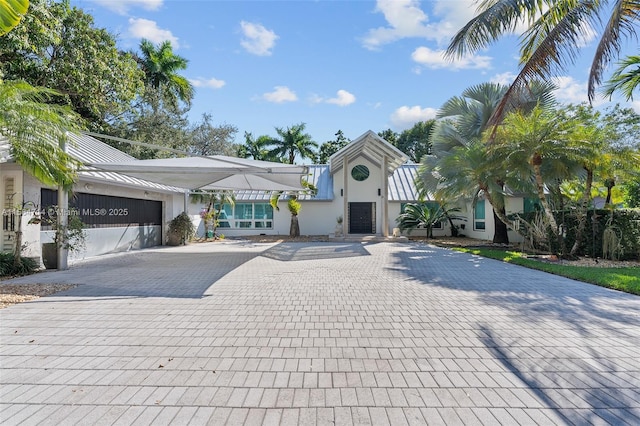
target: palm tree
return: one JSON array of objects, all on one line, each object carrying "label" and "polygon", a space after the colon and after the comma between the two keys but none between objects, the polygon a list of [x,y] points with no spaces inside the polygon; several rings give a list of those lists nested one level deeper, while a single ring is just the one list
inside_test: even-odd
[{"label": "palm tree", "polygon": [[259,136],[258,138],[254,138],[251,132],[245,132],[245,144],[238,147],[237,156],[243,158],[252,158],[256,160],[269,161],[274,160],[269,155],[269,150],[265,148],[271,144],[272,138],[266,135]]},{"label": "palm tree", "polygon": [[566,69],[567,65],[575,63],[581,47],[585,45],[584,41],[585,33],[604,22],[590,70],[588,81],[588,100],[593,100],[596,86],[600,84],[605,67],[620,51],[623,39],[634,37],[636,32],[634,24],[640,15],[640,4],[637,0],[595,1],[551,0],[534,1],[526,0],[483,0],[478,7],[476,16],[470,21],[453,37],[447,50],[448,57],[461,57],[484,48],[505,34],[512,33],[518,24],[524,22],[528,24],[528,28],[521,38],[520,57],[521,69],[496,111],[493,121],[497,123],[506,112],[503,108],[514,99],[510,96],[529,81],[536,79],[544,80]]},{"label": "palm tree", "polygon": [[[484,83],[467,88],[460,96],[451,98],[439,109],[438,118],[443,119],[439,122],[432,137],[434,155],[441,158],[448,157],[447,153],[454,148],[471,149],[470,153],[456,152],[455,161],[466,161],[464,167],[445,170],[433,158],[428,160],[441,176],[447,175],[448,187],[456,177],[464,183],[465,177],[461,175],[467,172],[474,183],[470,195],[473,200],[482,191],[492,206],[495,226],[493,242],[507,244],[509,241],[507,227],[511,222],[506,217],[503,192],[507,177],[499,161],[487,169],[490,156],[487,147],[483,147],[483,136],[489,125],[489,121],[507,90],[507,86],[491,83]],[[529,111],[539,103],[551,106],[554,102],[552,95],[553,85],[535,81],[530,84],[528,89],[518,92],[517,102],[509,109],[513,110],[516,106],[522,110]],[[431,191],[435,191],[440,183],[431,180]],[[429,170],[423,169],[422,178],[428,179]],[[459,198],[453,193],[447,193],[448,197]],[[478,180],[481,178],[494,181]]]},{"label": "palm tree", "polygon": [[179,100],[189,105],[194,96],[195,90],[191,83],[184,77],[178,74],[178,72],[187,68],[188,61],[184,58],[174,53],[170,41],[164,41],[156,46],[148,40],[142,39],[140,46],[143,56],[136,59],[144,71],[146,78],[146,84],[157,90],[160,90],[169,101],[175,105]]},{"label": "palm tree", "polygon": [[[34,87],[23,81],[0,81],[0,139],[8,140],[10,147],[10,153],[17,163],[45,185],[59,186],[69,190],[76,179],[79,163],[67,154],[63,148],[68,139],[67,132],[77,130],[80,119],[71,109],[65,106],[47,103],[50,98],[60,94],[50,89]],[[14,264],[18,265],[21,261],[22,237],[23,236],[19,225],[15,238]],[[21,209],[21,205],[14,207]]]},{"label": "palm tree", "polygon": [[207,239],[209,234],[209,227],[211,223],[213,236],[216,240],[216,230],[219,225],[219,220],[225,205],[229,205],[233,207],[235,204],[235,195],[233,191],[227,190],[218,190],[214,191],[208,191],[192,193],[190,196],[192,203],[205,204],[205,209],[201,212],[201,216],[204,221],[204,229],[205,239]]},{"label": "palm tree", "polygon": [[318,144],[312,140],[311,136],[304,132],[306,125],[305,123],[300,123],[284,129],[276,127],[275,129],[281,139],[274,138],[270,140],[270,145],[276,146],[268,152],[270,156],[281,158],[283,157],[287,159],[289,164],[294,164],[296,154],[303,158],[307,158],[314,159],[316,155],[314,149],[318,149]]},{"label": "palm tree", "polygon": [[614,92],[621,92],[625,96],[627,101],[633,100],[633,92],[640,83],[640,56],[629,56],[619,63],[617,68],[612,75],[604,87],[604,92],[605,96],[611,97]]},{"label": "palm tree", "polygon": [[27,13],[29,5],[29,0],[7,0],[0,2],[0,36],[4,35],[10,31],[19,24],[23,15]]},{"label": "palm tree", "polygon": [[581,128],[579,121],[568,119],[552,110],[536,107],[530,114],[515,111],[505,116],[502,125],[497,129],[495,143],[492,147],[492,152],[503,158],[506,166],[518,176],[521,182],[533,182],[535,191],[543,209],[547,222],[555,236],[559,238],[559,229],[550,204],[544,191],[550,182],[556,183],[574,176],[577,170],[584,167],[584,158],[588,155],[586,151],[591,142],[586,138],[591,134]]},{"label": "palm tree", "polygon": [[448,209],[439,203],[435,205],[431,203],[424,202],[414,203],[406,204],[404,210],[396,220],[401,231],[408,230],[409,233],[418,228],[427,229],[427,238],[433,238],[433,227],[440,222],[447,220],[459,219],[459,217],[450,214],[460,210],[458,208]]}]

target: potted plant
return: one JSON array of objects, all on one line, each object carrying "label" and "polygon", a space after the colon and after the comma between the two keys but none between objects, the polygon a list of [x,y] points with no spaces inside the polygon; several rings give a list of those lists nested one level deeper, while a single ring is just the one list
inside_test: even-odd
[{"label": "potted plant", "polygon": [[336,218],[336,224],[335,231],[334,235],[337,237],[342,237],[343,235],[343,224],[342,226],[343,220],[343,216],[341,215]]},{"label": "potted plant", "polygon": [[186,244],[195,234],[195,228],[191,219],[184,211],[170,221],[168,231],[167,244],[174,246]]}]

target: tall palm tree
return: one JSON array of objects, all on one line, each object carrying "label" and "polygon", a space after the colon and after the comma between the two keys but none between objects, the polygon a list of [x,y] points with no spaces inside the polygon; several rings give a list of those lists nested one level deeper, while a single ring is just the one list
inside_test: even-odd
[{"label": "tall palm tree", "polygon": [[153,88],[162,92],[171,103],[176,104],[179,100],[189,105],[194,96],[195,90],[191,83],[184,77],[178,74],[178,72],[187,68],[188,60],[174,53],[170,41],[165,41],[157,45],[144,38],[139,46],[142,53],[142,57],[137,57],[138,62],[144,71],[146,78],[146,83]]},{"label": "tall palm tree", "polygon": [[484,48],[505,34],[512,33],[518,24],[525,22],[529,27],[521,38],[520,53],[521,69],[495,113],[494,118],[495,123],[506,113],[505,107],[511,100],[512,93],[533,79],[547,79],[575,62],[584,43],[584,37],[587,32],[600,30],[600,36],[590,70],[588,81],[588,95],[590,102],[594,98],[596,86],[601,83],[603,73],[608,63],[619,54],[623,39],[635,37],[636,29],[635,24],[640,16],[640,4],[637,0],[593,1],[558,0],[483,0],[478,7],[476,16],[470,21],[453,37],[447,50],[448,57],[461,57]]},{"label": "tall palm tree", "polygon": [[[56,92],[49,89],[34,87],[23,81],[0,81],[0,139],[8,140],[12,157],[28,172],[43,183],[52,186],[60,186],[69,190],[76,179],[79,163],[68,155],[63,148],[68,139],[67,132],[77,130],[80,119],[69,107],[48,103],[49,98],[60,95]],[[15,235],[14,264],[18,265],[21,261],[22,237],[20,225]],[[22,205],[13,206],[21,210]]]},{"label": "tall palm tree", "polygon": [[266,135],[262,135],[255,139],[251,132],[245,132],[245,144],[238,146],[237,155],[242,158],[252,158],[256,160],[269,161],[273,160],[269,155],[269,150],[265,148],[271,144],[272,138]]},{"label": "tall palm tree", "polygon": [[281,139],[274,138],[270,140],[270,145],[276,146],[268,152],[270,156],[281,158],[286,158],[289,164],[294,164],[296,154],[303,158],[307,158],[314,159],[316,154],[314,149],[318,149],[318,144],[312,140],[311,136],[304,132],[306,125],[305,123],[300,123],[284,129],[276,127],[275,129]]}]

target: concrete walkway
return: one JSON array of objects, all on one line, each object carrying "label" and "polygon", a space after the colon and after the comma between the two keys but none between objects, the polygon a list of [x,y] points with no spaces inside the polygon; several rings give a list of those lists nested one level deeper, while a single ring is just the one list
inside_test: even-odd
[{"label": "concrete walkway", "polygon": [[4,425],[145,424],[315,425],[534,424],[640,424],[640,298],[491,260],[414,243],[301,243],[259,244],[231,241],[127,253],[85,262],[67,271],[42,273],[11,282],[53,282],[81,284],[66,292],[0,310],[0,423]]}]

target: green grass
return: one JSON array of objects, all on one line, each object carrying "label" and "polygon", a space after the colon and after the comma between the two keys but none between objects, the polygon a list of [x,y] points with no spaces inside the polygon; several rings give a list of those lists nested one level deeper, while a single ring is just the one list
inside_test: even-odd
[{"label": "green grass", "polygon": [[500,260],[533,269],[539,270],[588,283],[614,289],[633,294],[640,295],[640,268],[636,267],[622,267],[618,268],[604,267],[595,267],[575,266],[560,264],[542,262],[526,258],[524,254],[518,252],[484,248],[475,249],[461,248],[453,248],[457,251],[478,255],[489,258]]}]

